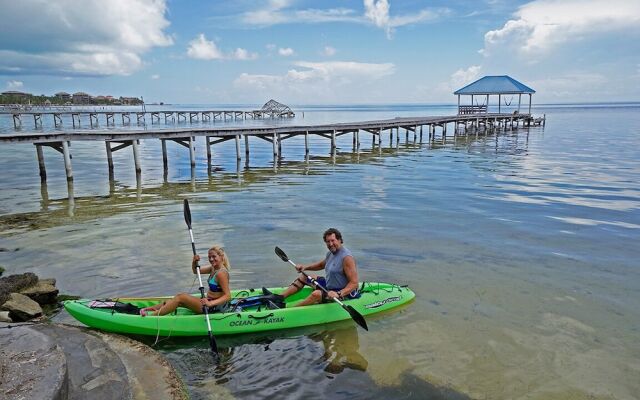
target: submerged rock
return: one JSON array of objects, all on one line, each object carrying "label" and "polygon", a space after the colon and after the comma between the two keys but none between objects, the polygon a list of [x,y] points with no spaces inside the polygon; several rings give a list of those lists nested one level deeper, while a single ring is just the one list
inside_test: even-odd
[{"label": "submerged rock", "polygon": [[25,295],[18,293],[11,293],[7,301],[0,306],[0,310],[9,311],[10,318],[14,321],[25,321],[42,315],[43,311],[39,304]]}]

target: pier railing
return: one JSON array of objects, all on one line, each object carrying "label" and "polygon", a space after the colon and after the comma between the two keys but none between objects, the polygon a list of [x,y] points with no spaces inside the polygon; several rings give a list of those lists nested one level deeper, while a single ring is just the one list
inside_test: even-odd
[{"label": "pier railing", "polygon": [[98,126],[100,118],[107,126],[116,126],[117,122],[124,126],[130,125],[133,115],[136,124],[144,124],[148,122],[152,124],[164,122],[188,121],[192,123],[196,121],[210,122],[218,120],[222,121],[243,119],[290,118],[295,117],[295,113],[290,110],[281,111],[275,110],[197,110],[191,111],[187,110],[181,111],[172,110],[162,111],[142,111],[123,110],[119,111],[111,110],[106,111],[98,110],[92,111],[88,110],[58,109],[48,110],[44,109],[40,110],[28,109],[1,108],[0,115],[11,115],[15,130],[23,127],[23,119],[32,117],[34,129],[43,128],[43,117],[49,117],[53,119],[53,127],[58,128],[63,127],[63,121],[71,119],[72,129],[81,128],[82,122],[92,128]]}]

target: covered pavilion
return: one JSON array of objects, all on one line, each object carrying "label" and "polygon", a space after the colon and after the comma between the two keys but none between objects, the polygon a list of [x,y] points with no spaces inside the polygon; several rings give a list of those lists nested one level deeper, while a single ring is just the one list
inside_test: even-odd
[{"label": "covered pavilion", "polygon": [[[503,95],[518,95],[518,105],[517,112],[520,113],[521,103],[523,94],[529,94],[528,114],[531,114],[532,95],[536,91],[514,79],[506,75],[501,76],[486,76],[477,80],[454,92],[458,97],[458,114],[469,114],[488,113],[489,100],[489,96],[498,95],[498,113],[501,112],[502,99]],[[461,105],[461,95],[471,95],[471,105]],[[474,96],[486,96],[483,100],[483,105],[474,104]],[[508,107],[511,103],[507,104],[505,99],[505,103]]]}]

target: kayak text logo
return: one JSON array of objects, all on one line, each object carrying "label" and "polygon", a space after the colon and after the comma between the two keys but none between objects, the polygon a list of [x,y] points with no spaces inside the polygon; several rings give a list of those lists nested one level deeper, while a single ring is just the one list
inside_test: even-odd
[{"label": "kayak text logo", "polygon": [[401,300],[401,296],[397,296],[395,297],[391,297],[384,300],[379,301],[363,306],[368,309],[377,308],[382,306],[388,303],[397,301]]},{"label": "kayak text logo", "polygon": [[229,324],[230,327],[247,326],[252,326],[260,324],[283,323],[286,319],[283,317],[268,317],[270,318],[263,319],[243,320],[235,321],[231,321]]}]

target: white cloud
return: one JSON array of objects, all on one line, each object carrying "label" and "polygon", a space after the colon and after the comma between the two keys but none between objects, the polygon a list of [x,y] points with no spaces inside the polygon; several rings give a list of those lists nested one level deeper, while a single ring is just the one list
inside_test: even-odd
[{"label": "white cloud", "polygon": [[245,49],[241,48],[238,48],[228,54],[224,54],[218,47],[214,41],[208,40],[204,34],[199,34],[197,38],[191,41],[187,50],[187,55],[192,58],[203,60],[220,60],[224,59],[247,60],[253,60],[258,58],[257,53],[251,53]]},{"label": "white cloud", "polygon": [[451,74],[448,81],[441,82],[433,87],[428,86],[423,86],[420,90],[424,93],[425,97],[436,99],[446,98],[450,98],[453,92],[480,78],[480,73],[483,67],[479,65],[473,65],[466,69],[460,68]]},{"label": "white cloud", "polygon": [[204,34],[199,34],[197,38],[189,42],[189,46],[187,50],[187,55],[192,58],[197,59],[206,60],[219,59],[223,59],[224,57],[222,53],[218,48],[215,42],[207,40]]},{"label": "white cloud", "polygon": [[256,53],[252,53],[242,48],[237,48],[230,56],[229,58],[239,60],[254,60],[258,58],[258,54]]},{"label": "white cloud", "polygon": [[328,56],[332,56],[336,54],[336,49],[330,46],[325,46],[322,52],[323,55]]},{"label": "white cloud", "polygon": [[294,54],[294,50],[291,48],[280,48],[278,51],[279,54],[283,56],[290,56]]},{"label": "white cloud", "polygon": [[375,26],[382,28],[389,28],[389,5],[387,0],[364,0],[365,13],[365,17],[371,21]]},{"label": "white cloud", "polygon": [[306,9],[300,10],[292,9],[293,2],[288,0],[269,1],[266,5],[259,9],[246,12],[241,15],[240,21],[245,24],[264,27],[280,24],[297,23],[318,23],[337,22],[367,24],[372,24],[386,31],[390,38],[394,28],[434,20],[449,13],[449,9],[424,9],[410,15],[391,16],[389,12],[390,6],[388,0],[363,0],[364,13],[360,14],[356,10],[345,8],[315,9]]},{"label": "white cloud", "polygon": [[474,81],[478,79],[481,69],[481,65],[475,65],[465,69],[459,69],[452,74],[450,80],[450,88],[454,91],[461,88]]},{"label": "white cloud", "polygon": [[[297,98],[297,101],[308,102],[309,93],[313,93],[314,100],[318,101],[335,99],[336,91],[343,90],[345,94],[349,93],[354,96],[364,96],[363,88],[371,85],[375,86],[375,82],[395,73],[395,66],[391,63],[384,63],[380,64],[345,61],[321,62],[298,61],[294,63],[294,67],[282,75],[251,74],[243,73],[233,82],[236,89],[250,91],[255,98],[256,92],[263,92],[267,96],[277,96],[283,98]],[[367,98],[359,98],[363,102]]]},{"label": "white cloud", "polygon": [[493,51],[502,47],[508,47],[516,50],[522,55],[538,55],[547,53],[563,43],[578,41],[585,37],[596,35],[606,32],[640,32],[640,1],[618,0],[537,0],[521,6],[514,15],[514,19],[507,21],[502,28],[490,31],[485,34],[485,46],[481,52],[486,55],[490,55]]},{"label": "white cloud", "polygon": [[22,81],[10,80],[11,81],[7,81],[7,86],[6,86],[8,90],[14,90],[19,89],[23,87],[23,83]]},{"label": "white cloud", "polygon": [[241,17],[241,21],[246,24],[258,26],[269,26],[288,23],[315,23],[345,21],[355,21],[357,18],[353,10],[342,8],[337,8],[322,10],[317,9],[295,10],[288,10],[292,2],[287,0],[270,0],[263,8],[246,12]]},{"label": "white cloud", "polygon": [[142,55],[154,47],[172,45],[172,38],[162,31],[170,25],[165,16],[167,8],[164,0],[114,0],[110,1],[90,0],[79,2],[72,0],[42,1],[33,0],[23,0],[13,2],[3,1],[0,22],[3,32],[0,38],[0,72],[9,74],[84,75],[129,75],[143,66]]},{"label": "white cloud", "polygon": [[160,79],[160,75],[158,74],[154,74],[149,77],[153,80],[157,80]]},{"label": "white cloud", "polygon": [[386,30],[387,37],[391,38],[394,28],[437,19],[442,16],[451,13],[448,9],[431,10],[425,9],[421,10],[414,14],[408,15],[390,16],[390,6],[388,0],[364,0],[365,14],[365,18],[378,27]]}]

